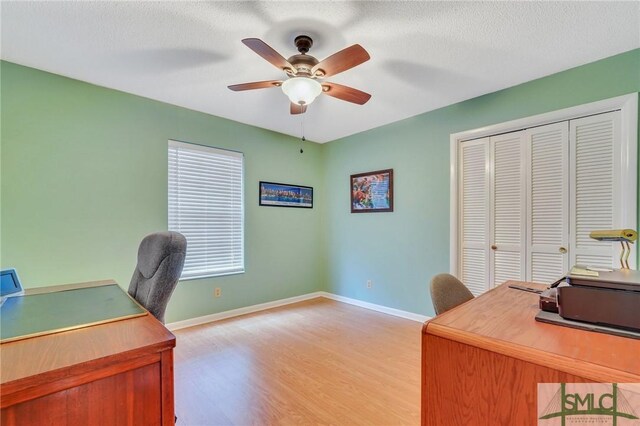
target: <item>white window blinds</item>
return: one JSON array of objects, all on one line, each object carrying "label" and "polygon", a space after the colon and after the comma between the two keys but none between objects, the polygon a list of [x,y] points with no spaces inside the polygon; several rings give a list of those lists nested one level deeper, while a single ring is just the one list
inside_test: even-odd
[{"label": "white window blinds", "polygon": [[169,140],[168,153],[168,212],[169,230],[181,232],[187,238],[187,253],[181,279],[196,278],[244,272],[243,201],[243,154],[241,153]]}]

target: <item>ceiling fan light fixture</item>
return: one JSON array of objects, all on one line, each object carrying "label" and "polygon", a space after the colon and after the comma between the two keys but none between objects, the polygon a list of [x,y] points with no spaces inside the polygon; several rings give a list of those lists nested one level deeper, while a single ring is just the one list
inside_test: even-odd
[{"label": "ceiling fan light fixture", "polygon": [[281,86],[283,91],[288,97],[292,103],[300,105],[308,105],[314,101],[316,97],[322,93],[322,85],[317,81],[307,77],[293,77],[283,82]]},{"label": "ceiling fan light fixture", "polygon": [[[341,50],[320,61],[308,53],[313,44],[313,40],[308,35],[298,35],[294,42],[299,53],[286,59],[266,43],[258,38],[243,38],[242,43],[280,70],[285,72],[288,78],[284,81],[269,80],[230,85],[228,88],[233,91],[240,91],[269,88],[280,87],[290,101],[289,113],[293,115],[304,114],[307,110],[307,106],[313,102],[317,96],[323,93],[336,99],[362,105],[369,101],[372,95],[350,87],[324,81],[324,78],[336,75],[362,64],[370,59],[368,52],[359,44],[355,44]],[[320,77],[321,81],[315,80]]]}]

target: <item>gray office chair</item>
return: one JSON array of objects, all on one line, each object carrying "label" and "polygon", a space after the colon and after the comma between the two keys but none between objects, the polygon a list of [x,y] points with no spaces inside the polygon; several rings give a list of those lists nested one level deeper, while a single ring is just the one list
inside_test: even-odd
[{"label": "gray office chair", "polygon": [[469,290],[463,283],[453,276],[449,274],[444,273],[436,275],[432,278],[430,288],[431,296],[436,315],[441,314],[465,302],[474,298],[473,294]]},{"label": "gray office chair", "polygon": [[143,239],[139,247],[137,265],[129,286],[128,293],[160,321],[164,324],[164,316],[167,305],[181,275],[185,259],[187,243],[185,237],[180,233],[168,231],[150,234]]}]

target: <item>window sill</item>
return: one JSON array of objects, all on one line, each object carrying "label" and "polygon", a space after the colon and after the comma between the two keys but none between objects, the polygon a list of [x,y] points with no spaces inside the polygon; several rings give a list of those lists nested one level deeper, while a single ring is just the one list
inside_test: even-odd
[{"label": "window sill", "polygon": [[211,278],[227,276],[233,275],[244,274],[246,270],[242,269],[244,270],[230,272],[216,273],[206,274],[194,276],[185,277],[181,277],[178,281],[187,281],[207,278]]}]

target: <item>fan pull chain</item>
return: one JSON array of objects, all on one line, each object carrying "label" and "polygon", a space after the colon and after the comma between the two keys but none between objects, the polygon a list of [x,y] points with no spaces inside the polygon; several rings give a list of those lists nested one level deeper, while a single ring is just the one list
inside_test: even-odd
[{"label": "fan pull chain", "polygon": [[306,141],[304,129],[304,118],[305,114],[303,113],[299,115],[301,115],[301,131],[302,135],[300,145],[300,153],[303,154],[303,152],[304,152],[302,147],[304,142]]}]

